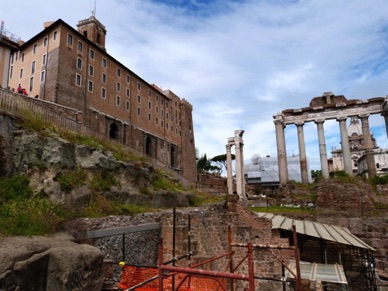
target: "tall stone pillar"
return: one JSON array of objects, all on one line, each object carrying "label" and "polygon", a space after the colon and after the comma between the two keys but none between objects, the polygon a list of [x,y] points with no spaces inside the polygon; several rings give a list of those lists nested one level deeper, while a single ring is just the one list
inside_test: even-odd
[{"label": "tall stone pillar", "polygon": [[324,128],[323,126],[324,120],[316,120],[315,122],[317,126],[319,145],[320,158],[322,175],[325,178],[329,178],[328,164],[327,157],[326,145],[325,141]]},{"label": "tall stone pillar", "polygon": [[366,161],[368,169],[368,177],[371,178],[375,176],[376,174],[376,167],[375,163],[373,147],[372,138],[369,125],[369,114],[364,114],[359,116],[361,118],[364,143]]},{"label": "tall stone pillar", "polygon": [[300,167],[301,171],[301,177],[302,183],[308,184],[309,183],[308,178],[308,172],[307,161],[305,145],[303,128],[304,122],[296,122],[295,124],[297,127],[298,140],[299,150]]},{"label": "tall stone pillar", "polygon": [[287,162],[286,147],[284,131],[284,126],[282,121],[280,120],[274,120],[276,133],[277,151],[278,161],[279,177],[279,181],[282,186],[288,182],[288,169]]},{"label": "tall stone pillar", "polygon": [[245,186],[244,179],[245,181],[244,173],[244,169],[243,164],[244,164],[242,151],[243,147],[242,134],[243,136],[244,130],[235,130],[235,154],[236,158],[235,162],[236,180],[236,187],[237,195],[238,193],[240,199],[243,203],[246,201],[245,190]]},{"label": "tall stone pillar", "polygon": [[346,126],[346,122],[347,118],[346,117],[342,117],[340,118],[336,118],[339,123],[341,138],[341,144],[342,152],[343,156],[344,168],[347,174],[351,176],[353,175],[352,162],[351,158],[350,151],[349,139]]},{"label": "tall stone pillar", "polygon": [[384,117],[385,125],[386,133],[388,137],[388,112],[385,112],[381,115]]},{"label": "tall stone pillar", "polygon": [[233,194],[233,181],[232,166],[232,162],[231,149],[232,145],[231,144],[227,144],[226,146],[226,150],[227,164],[226,163],[227,169],[227,180],[228,194]]}]

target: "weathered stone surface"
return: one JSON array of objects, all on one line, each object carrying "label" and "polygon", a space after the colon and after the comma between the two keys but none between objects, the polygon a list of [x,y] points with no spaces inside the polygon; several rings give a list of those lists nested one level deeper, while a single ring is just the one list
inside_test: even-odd
[{"label": "weathered stone surface", "polygon": [[100,291],[103,283],[103,255],[100,250],[90,245],[78,244],[73,241],[73,237],[62,233],[49,237],[12,237],[6,238],[0,241],[0,289],[11,290],[48,290],[83,290]]}]

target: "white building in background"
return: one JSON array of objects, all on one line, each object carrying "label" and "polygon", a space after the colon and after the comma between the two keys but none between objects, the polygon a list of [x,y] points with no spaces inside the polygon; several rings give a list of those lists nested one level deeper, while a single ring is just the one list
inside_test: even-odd
[{"label": "white building in background", "polygon": [[[364,142],[362,128],[359,121],[358,117],[351,117],[348,129],[348,137],[352,162],[352,169],[354,175],[367,175],[368,169],[366,161]],[[377,175],[381,175],[388,174],[388,149],[383,149],[379,148],[377,144],[375,139],[372,133],[372,142]],[[343,154],[341,149],[332,148],[331,155],[332,153],[332,157],[328,159],[329,171],[330,174],[333,175],[335,171],[343,171],[344,169]]]},{"label": "white building in background", "polygon": [[[252,156],[251,163],[245,165],[244,169],[246,180],[248,184],[259,184],[269,186],[275,186],[279,185],[279,179],[278,158],[269,156],[263,157],[257,154]],[[301,182],[301,170],[300,165],[299,156],[294,156],[290,157],[287,157],[287,163],[288,169],[289,179],[297,182]],[[308,167],[308,174],[309,182],[311,182],[311,173]]]}]

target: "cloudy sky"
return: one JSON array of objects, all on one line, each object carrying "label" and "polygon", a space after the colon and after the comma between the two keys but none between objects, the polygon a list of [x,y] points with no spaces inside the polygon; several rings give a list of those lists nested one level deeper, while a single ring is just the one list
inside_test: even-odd
[{"label": "cloudy sky", "polygon": [[[273,115],[285,109],[307,107],[311,99],[329,90],[338,95],[344,95],[349,99],[364,99],[387,96],[388,89],[388,2],[384,0],[365,1],[361,0],[208,0],[97,0],[96,5],[96,16],[107,28],[107,52],[151,84],[155,84],[164,89],[169,89],[192,104],[196,147],[201,155],[206,153],[209,158],[225,152],[225,145],[236,129],[244,129],[244,156],[247,161],[255,154],[276,156],[275,127],[273,123]],[[78,21],[89,17],[94,9],[95,0],[25,0],[13,1],[1,0],[0,18],[6,29],[24,40],[28,40],[42,30],[44,21],[54,21],[60,18],[75,28]],[[319,157],[316,126],[310,123],[305,125],[306,146],[311,168],[319,169]],[[335,121],[327,121],[324,126],[328,151],[340,147],[339,126]],[[379,147],[388,148],[387,139],[381,116],[374,116],[369,119]],[[286,128],[287,155],[298,154],[296,127],[291,125]]]}]

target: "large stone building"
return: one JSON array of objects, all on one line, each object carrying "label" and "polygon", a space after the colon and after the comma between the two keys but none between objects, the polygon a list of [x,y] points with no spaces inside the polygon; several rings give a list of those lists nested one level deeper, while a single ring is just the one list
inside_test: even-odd
[{"label": "large stone building", "polygon": [[11,56],[16,50],[17,52],[18,44],[20,38],[9,32],[5,29],[3,21],[1,22],[0,31],[0,88],[7,88],[8,84],[9,73],[10,65],[9,67]]},{"label": "large stone building", "polygon": [[163,91],[155,85],[146,82],[123,64],[108,54],[105,47],[106,28],[94,17],[79,21],[76,30],[60,19],[54,22],[45,22],[43,30],[21,45],[10,56],[8,87],[15,89],[20,85],[26,89],[29,96],[73,108],[83,113],[83,123],[93,131],[101,133],[126,145],[140,153],[148,156],[153,162],[176,172],[189,183],[196,181],[196,170],[195,149],[192,114],[192,105],[169,90]]}]

